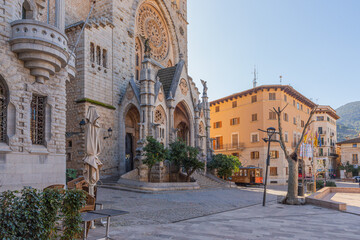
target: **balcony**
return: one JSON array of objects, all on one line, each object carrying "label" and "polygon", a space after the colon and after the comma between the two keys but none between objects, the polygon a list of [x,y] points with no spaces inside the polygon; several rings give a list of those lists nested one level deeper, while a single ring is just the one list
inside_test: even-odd
[{"label": "balcony", "polygon": [[26,68],[30,69],[30,74],[34,76],[37,82],[42,83],[50,78],[50,75],[53,75],[61,70],[61,68],[66,68],[70,78],[75,78],[75,64],[74,57],[70,58],[68,66],[67,62],[70,54],[69,53],[67,43],[67,37],[57,28],[51,25],[31,19],[21,19],[23,20],[18,20],[11,23],[12,31],[12,36],[10,40],[10,43],[12,51],[18,54],[18,58],[24,61]]},{"label": "balcony", "polygon": [[245,144],[244,143],[240,143],[238,144],[224,144],[220,145],[215,144],[214,149],[214,150],[218,150],[225,151],[229,150],[233,151],[234,150],[240,150],[240,151],[244,150],[245,146]]}]

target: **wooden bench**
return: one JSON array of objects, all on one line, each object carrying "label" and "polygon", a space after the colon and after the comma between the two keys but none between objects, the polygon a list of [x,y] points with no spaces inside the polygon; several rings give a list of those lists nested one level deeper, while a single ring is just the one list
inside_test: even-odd
[{"label": "wooden bench", "polygon": [[129,212],[113,209],[100,209],[102,210],[98,210],[86,212],[81,213],[81,217],[83,222],[84,222],[84,231],[83,240],[87,239],[87,233],[86,229],[88,228],[88,223],[95,220],[103,218],[107,218],[106,227],[106,233],[105,237],[100,239],[107,239],[105,240],[111,239],[109,235],[110,227],[110,218],[114,216],[125,215],[123,214],[128,214]]}]

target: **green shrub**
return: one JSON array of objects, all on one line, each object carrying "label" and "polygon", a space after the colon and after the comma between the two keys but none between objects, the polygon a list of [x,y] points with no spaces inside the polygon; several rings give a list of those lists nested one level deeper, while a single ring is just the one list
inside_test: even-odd
[{"label": "green shrub", "polygon": [[173,163],[179,168],[179,173],[182,167],[185,171],[187,175],[186,177],[186,181],[189,182],[191,178],[191,176],[196,170],[205,168],[205,164],[202,162],[198,160],[199,151],[196,147],[187,146],[185,142],[179,139],[169,145],[169,160]]},{"label": "green shrub", "polygon": [[232,175],[234,171],[238,171],[238,170],[241,165],[241,163],[237,157],[230,155],[220,154],[216,154],[218,155],[214,155],[212,161],[208,162],[208,167],[211,171],[212,170],[216,169],[217,171],[218,176],[223,178],[226,179]]},{"label": "green shrub", "polygon": [[326,181],[326,187],[336,187],[336,183],[332,181]]},{"label": "green shrub", "polygon": [[320,189],[324,187],[324,181],[322,180],[317,180],[316,183],[316,189]]},{"label": "green shrub", "polygon": [[[20,191],[7,191],[0,193],[0,239],[12,240],[15,239],[35,239],[39,240],[58,239],[56,222],[63,218],[64,226],[65,230],[61,239],[71,240],[75,238],[82,231],[81,227],[81,220],[79,211],[85,202],[85,193],[81,190],[73,190],[47,189],[42,192],[28,187]],[[58,213],[61,208],[63,215]]]},{"label": "green shrub", "polygon": [[163,147],[165,146],[159,142],[151,136],[146,137],[146,145],[144,148],[146,159],[143,160],[143,163],[148,166],[149,170],[148,171],[148,180],[150,183],[151,179],[151,170],[154,165],[159,162],[161,162],[165,160],[168,154],[167,150]]},{"label": "green shrub", "polygon": [[77,170],[75,169],[66,169],[66,182],[68,182],[76,178],[77,176]]},{"label": "green shrub", "polygon": [[60,238],[63,240],[72,240],[82,232],[80,210],[84,205],[86,200],[86,196],[84,191],[76,189],[73,189],[66,191],[63,201],[62,209],[61,209],[64,216],[63,222],[64,226],[63,236]]}]

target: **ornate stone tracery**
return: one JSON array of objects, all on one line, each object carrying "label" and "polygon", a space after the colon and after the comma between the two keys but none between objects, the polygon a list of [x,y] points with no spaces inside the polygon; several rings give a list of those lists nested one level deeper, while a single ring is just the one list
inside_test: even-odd
[{"label": "ornate stone tracery", "polygon": [[138,10],[137,21],[137,29],[140,35],[145,39],[149,39],[150,43],[151,51],[151,57],[157,61],[162,61],[167,57],[169,50],[169,33],[163,18],[157,9],[153,6],[149,4],[145,3],[146,4],[142,4]]},{"label": "ornate stone tracery", "polygon": [[158,124],[164,124],[165,122],[165,113],[162,107],[160,106],[158,107],[157,107],[155,111],[154,122]]},{"label": "ornate stone tracery", "polygon": [[204,136],[205,134],[205,127],[203,122],[202,121],[199,125],[199,135]]}]

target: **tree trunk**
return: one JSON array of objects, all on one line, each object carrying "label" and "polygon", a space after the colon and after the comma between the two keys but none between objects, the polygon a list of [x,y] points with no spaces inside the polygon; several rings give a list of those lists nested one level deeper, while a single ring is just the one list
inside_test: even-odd
[{"label": "tree trunk", "polygon": [[148,182],[151,182],[151,172],[152,166],[148,166],[149,170],[148,168]]},{"label": "tree trunk", "polygon": [[300,204],[298,202],[297,196],[298,198],[298,161],[295,161],[290,157],[287,158],[289,171],[288,184],[288,190],[286,198],[284,199],[284,203],[292,205]]}]

